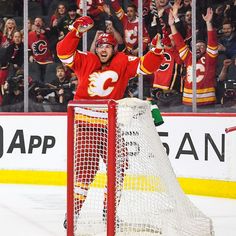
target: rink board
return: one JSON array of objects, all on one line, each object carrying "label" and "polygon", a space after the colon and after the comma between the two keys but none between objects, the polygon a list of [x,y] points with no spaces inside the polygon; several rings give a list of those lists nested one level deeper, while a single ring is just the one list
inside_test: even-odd
[{"label": "rink board", "polygon": [[[164,114],[165,123],[157,129],[175,172],[181,185],[186,193],[203,195],[236,198],[236,132],[226,134],[224,129],[236,125],[236,114],[175,114],[171,114]],[[66,185],[66,138],[67,132],[66,117],[66,113],[37,113],[17,114],[1,113],[0,118],[0,183],[22,183],[52,185]],[[97,178],[105,178],[105,175],[101,175]],[[135,145],[143,145],[139,143]]]}]

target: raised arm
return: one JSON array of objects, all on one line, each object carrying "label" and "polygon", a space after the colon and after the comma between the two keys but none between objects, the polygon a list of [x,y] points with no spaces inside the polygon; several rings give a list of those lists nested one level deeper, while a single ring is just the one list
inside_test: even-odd
[{"label": "raised arm", "polygon": [[168,23],[171,29],[172,36],[177,49],[179,53],[179,55],[182,61],[183,61],[187,64],[191,59],[192,55],[190,50],[189,48],[184,41],[183,37],[181,35],[178,31],[175,25],[175,18],[174,18],[172,10],[170,10],[169,15]]},{"label": "raised arm", "polygon": [[207,12],[206,15],[202,15],[203,18],[206,23],[207,29],[209,31],[213,31],[212,19],[213,17],[213,12],[212,8],[207,8]]},{"label": "raised arm", "polygon": [[218,43],[216,31],[213,26],[212,23],[213,16],[213,12],[212,8],[207,8],[207,12],[206,15],[202,15],[203,18],[206,23],[207,31],[207,54],[211,59],[216,60],[216,59],[218,55]]},{"label": "raised arm", "polygon": [[219,81],[224,81],[226,80],[229,66],[232,64],[232,60],[230,59],[225,59],[223,62],[223,66],[220,73],[218,77],[219,79]]},{"label": "raised arm", "polygon": [[162,43],[161,42],[161,37],[158,33],[152,43],[153,46],[150,51],[145,54],[145,55],[141,57],[140,62],[139,70],[138,73],[143,74],[151,74],[155,72],[160,66],[164,58],[164,48]]},{"label": "raised arm", "polygon": [[125,16],[126,18],[125,13],[123,9],[120,5],[118,0],[111,0],[111,5],[113,9],[114,10],[116,15],[122,22],[123,24],[123,19]]},{"label": "raised arm", "polygon": [[178,33],[177,29],[175,25],[175,21],[174,14],[172,10],[170,10],[168,19],[168,23],[170,27],[172,35],[173,34],[174,34]]},{"label": "raised arm", "polygon": [[108,4],[104,4],[103,8],[107,15],[108,15],[108,19],[105,21],[106,25],[106,33],[112,33],[116,39],[118,43],[119,44],[123,44],[123,39],[121,35],[114,26],[114,22],[111,10],[109,5]]},{"label": "raised arm", "polygon": [[96,41],[99,35],[105,32],[103,31],[97,30],[94,38],[90,47],[90,52],[91,52],[95,53],[96,43]]},{"label": "raised arm", "polygon": [[58,42],[57,47],[57,52],[58,56],[62,62],[63,63],[69,65],[72,63],[74,56],[75,52],[76,52],[79,41],[83,34],[85,32],[89,30],[93,27],[94,22],[91,18],[87,16],[84,16],[79,18],[71,25],[69,27],[70,32],[65,36],[65,38]]}]

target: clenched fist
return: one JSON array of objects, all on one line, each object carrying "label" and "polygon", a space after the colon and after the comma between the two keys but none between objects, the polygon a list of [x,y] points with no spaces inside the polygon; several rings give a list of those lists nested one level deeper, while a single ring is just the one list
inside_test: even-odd
[{"label": "clenched fist", "polygon": [[69,26],[69,30],[72,31],[72,30],[76,30],[76,35],[77,37],[81,37],[83,33],[89,30],[93,27],[94,23],[94,21],[88,16],[81,16],[83,17],[79,17],[73,24]]}]

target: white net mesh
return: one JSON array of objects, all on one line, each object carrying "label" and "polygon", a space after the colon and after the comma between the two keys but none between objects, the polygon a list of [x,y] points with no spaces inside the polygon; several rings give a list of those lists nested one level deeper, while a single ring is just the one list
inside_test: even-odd
[{"label": "white net mesh", "polygon": [[[179,185],[152,120],[149,103],[136,99],[123,99],[117,104],[116,151],[116,214],[115,235],[133,235],[196,236],[208,236],[213,235],[212,229],[211,220],[207,217],[194,206],[184,194]],[[75,205],[74,210],[77,228],[74,235],[106,235],[106,179],[107,137],[107,107],[94,105],[94,106],[79,106],[75,108],[75,120],[74,124],[75,132],[74,166],[75,170],[74,177],[74,201]]]}]

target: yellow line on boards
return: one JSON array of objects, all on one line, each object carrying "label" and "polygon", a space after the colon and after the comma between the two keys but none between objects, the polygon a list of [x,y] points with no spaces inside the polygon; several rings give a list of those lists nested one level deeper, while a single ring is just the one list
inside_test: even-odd
[{"label": "yellow line on boards", "polygon": [[226,198],[232,198],[236,199],[236,182],[232,181],[218,180],[210,179],[206,179],[186,178],[178,178],[178,180],[182,188],[186,194],[200,195],[205,196],[210,196]]},{"label": "yellow line on boards", "polygon": [[66,172],[62,171],[45,171],[25,170],[0,170],[0,183],[19,184],[26,184],[47,185],[66,185]]},{"label": "yellow line on boards", "polygon": [[[0,170],[0,183],[17,184],[28,184],[43,185],[47,185],[66,186],[66,172],[62,171],[47,171],[25,170]],[[228,198],[232,198],[236,199],[236,182],[230,181],[207,179],[185,178],[177,178],[180,185],[185,193],[189,194],[207,196],[221,197]],[[124,189],[128,190],[132,189],[136,191],[152,191],[150,192],[158,191],[162,191],[162,186],[161,182],[158,177],[150,176],[134,176],[126,175],[124,183]],[[91,187],[102,188],[106,185],[106,175],[103,173],[98,173]]]}]

